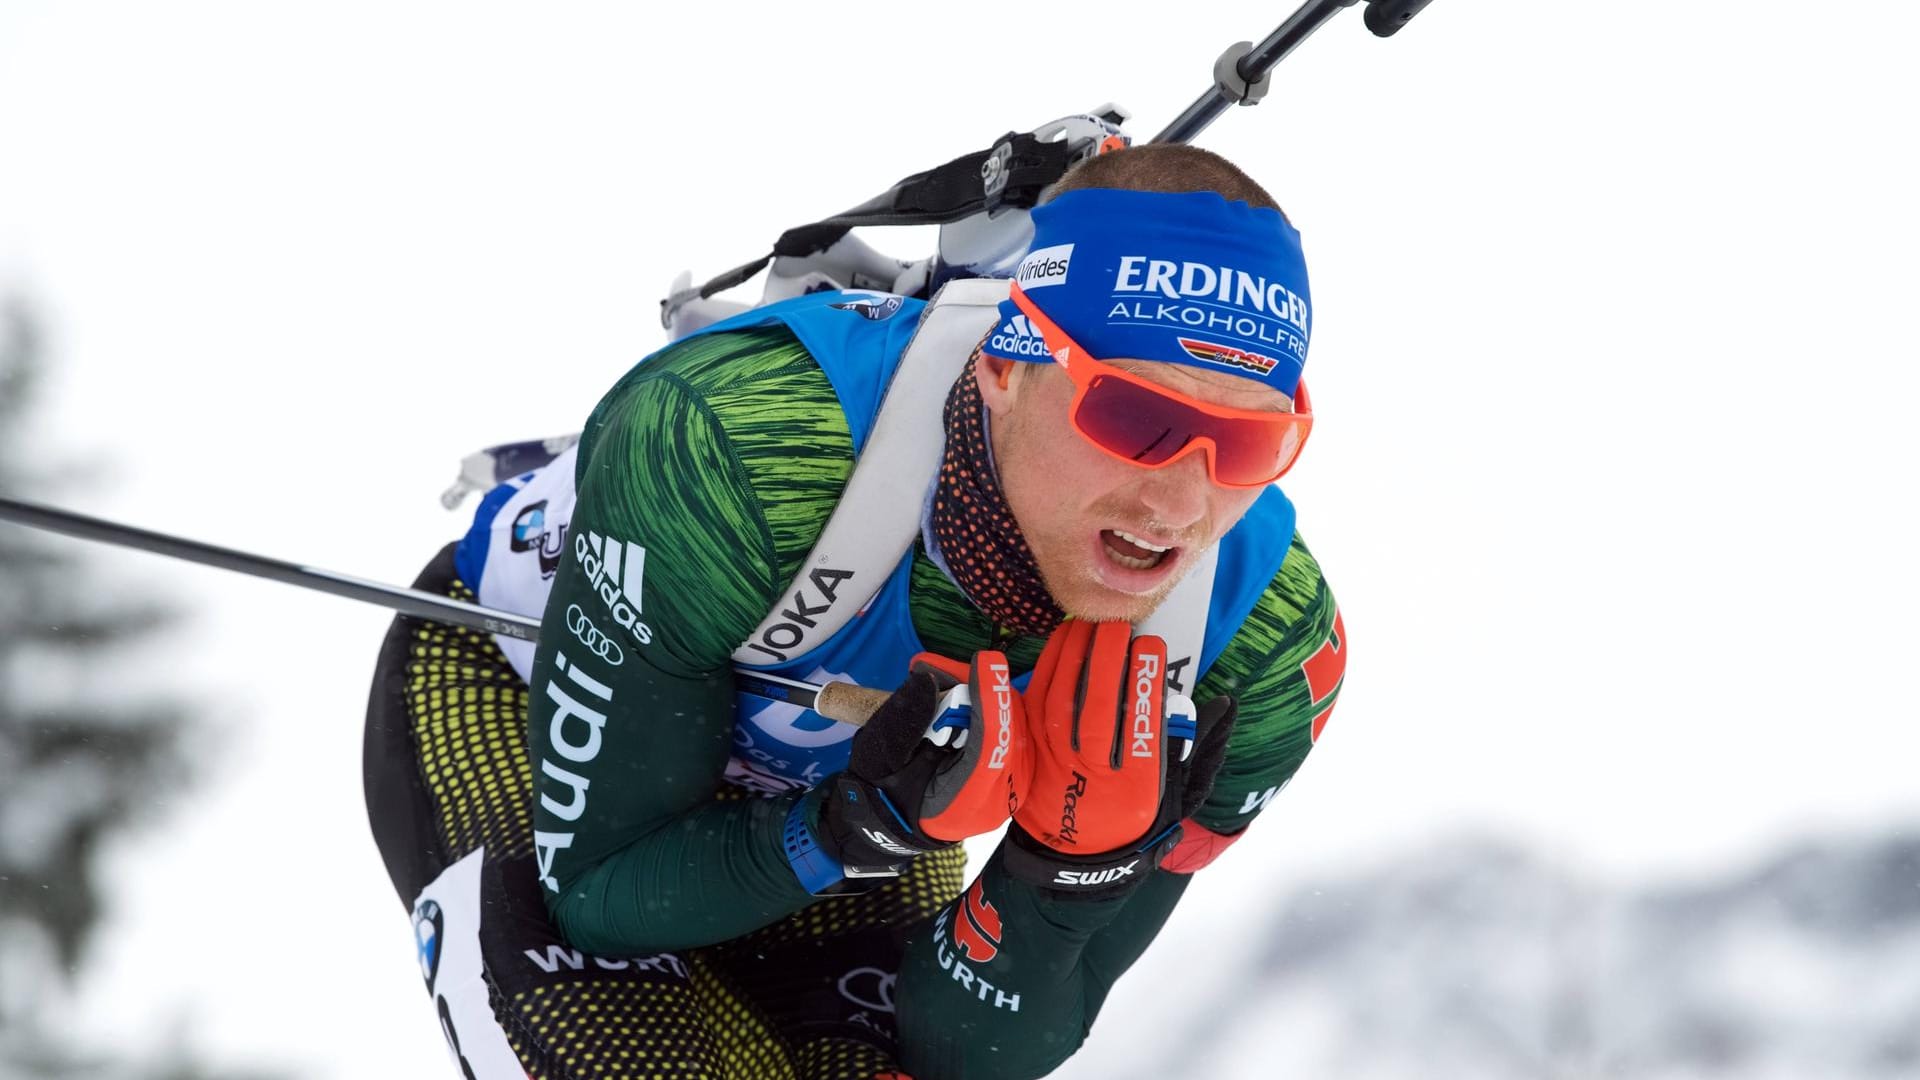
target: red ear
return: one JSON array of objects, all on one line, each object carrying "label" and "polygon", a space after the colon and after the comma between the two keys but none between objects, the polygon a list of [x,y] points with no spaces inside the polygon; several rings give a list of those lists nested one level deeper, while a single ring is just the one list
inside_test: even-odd
[{"label": "red ear", "polygon": [[1010,377],[1013,369],[1011,361],[1000,372],[997,380],[1000,389],[1004,390],[1009,387]]}]

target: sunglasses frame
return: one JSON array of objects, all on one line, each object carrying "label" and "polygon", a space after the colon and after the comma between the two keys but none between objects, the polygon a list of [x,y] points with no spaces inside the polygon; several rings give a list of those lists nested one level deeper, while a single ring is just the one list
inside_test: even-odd
[{"label": "sunglasses frame", "polygon": [[[1112,457],[1144,470],[1166,468],[1204,448],[1209,480],[1219,487],[1242,489],[1262,488],[1280,479],[1297,462],[1313,426],[1312,403],[1303,378],[1297,385],[1290,412],[1237,409],[1205,402],[1127,372],[1093,356],[1036,306],[1016,282],[1010,292],[1015,304],[1040,331],[1049,354],[1075,384],[1076,392],[1069,409],[1069,423],[1085,441]],[[1299,438],[1292,454],[1271,477],[1254,482],[1236,483],[1222,480],[1218,474],[1218,446],[1210,435],[1197,435],[1165,460],[1148,465],[1110,448],[1086,433],[1078,419],[1079,410],[1096,380],[1103,377],[1117,379],[1186,408],[1214,418],[1297,428]]]}]

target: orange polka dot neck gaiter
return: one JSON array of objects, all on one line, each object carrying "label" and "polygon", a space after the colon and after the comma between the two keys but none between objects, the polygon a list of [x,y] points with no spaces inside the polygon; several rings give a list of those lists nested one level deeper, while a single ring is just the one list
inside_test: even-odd
[{"label": "orange polka dot neck gaiter", "polygon": [[950,392],[944,408],[945,450],[928,523],[949,572],[969,600],[998,627],[1037,636],[1050,634],[1066,616],[1047,590],[1030,550],[998,485],[983,419],[984,406],[972,362]]}]

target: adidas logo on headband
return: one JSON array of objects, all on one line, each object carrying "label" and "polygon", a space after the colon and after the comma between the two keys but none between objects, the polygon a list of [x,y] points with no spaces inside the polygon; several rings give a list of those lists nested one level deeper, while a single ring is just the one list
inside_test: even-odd
[{"label": "adidas logo on headband", "polygon": [[1016,314],[1000,324],[988,340],[988,347],[997,354],[1011,358],[1025,358],[1044,361],[1051,359],[1042,335],[1033,327],[1025,314]]}]

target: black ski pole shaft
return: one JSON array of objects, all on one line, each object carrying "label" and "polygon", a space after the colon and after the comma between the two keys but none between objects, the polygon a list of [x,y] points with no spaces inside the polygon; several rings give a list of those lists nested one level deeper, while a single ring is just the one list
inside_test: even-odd
[{"label": "black ski pole shaft", "polygon": [[383,606],[401,613],[459,625],[471,629],[529,641],[537,640],[540,624],[538,620],[408,588],[366,580],[328,571],[0,496],[0,519],[68,536],[140,550]]},{"label": "black ski pole shaft", "polygon": [[[1241,42],[1229,47],[1214,64],[1215,84],[1151,141],[1188,143],[1232,104],[1255,104],[1266,94],[1273,69],[1289,54],[1343,8],[1352,6],[1360,0],[1309,0],[1259,44]],[[1432,0],[1366,0],[1365,24],[1376,37],[1390,37],[1426,7]]]},{"label": "black ski pole shaft", "polygon": [[1232,105],[1258,100],[1264,92],[1267,76],[1281,60],[1343,8],[1353,5],[1358,0],[1308,0],[1265,39],[1256,45],[1241,43],[1229,48],[1215,65],[1215,84],[1150,141],[1155,142],[1188,143]]},{"label": "black ski pole shaft", "polygon": [[[542,622],[533,618],[408,588],[381,583],[0,496],[0,520],[64,535],[154,553],[381,606],[400,613],[527,641],[537,641]],[[846,684],[837,686],[833,704],[821,702],[822,686],[769,673],[736,668],[735,685],[741,691],[811,709],[842,723],[862,724],[886,693]]]}]

